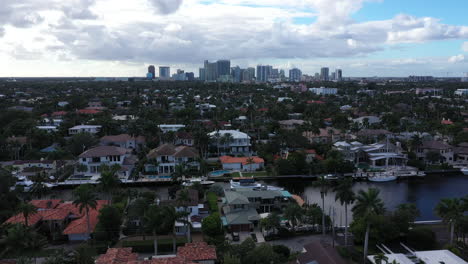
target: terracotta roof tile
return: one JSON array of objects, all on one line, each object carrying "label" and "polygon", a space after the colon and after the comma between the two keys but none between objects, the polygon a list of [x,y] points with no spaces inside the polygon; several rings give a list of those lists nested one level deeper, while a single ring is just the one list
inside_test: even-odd
[{"label": "terracotta roof tile", "polygon": [[[87,217],[85,216],[85,212],[83,212],[81,217],[78,219],[73,221],[67,226],[63,232],[63,234],[67,235],[72,234],[82,234],[87,233]],[[90,227],[90,231],[93,232],[98,222],[98,217],[100,209],[106,204],[108,203],[108,201],[102,200],[98,200],[96,209],[92,209],[89,211]]]},{"label": "terracotta roof tile", "polygon": [[57,199],[51,199],[49,200],[31,200],[29,203],[40,209],[53,209],[57,207],[62,201],[63,200]]},{"label": "terracotta roof tile", "polygon": [[138,256],[136,253],[132,253],[132,248],[109,248],[106,253],[106,254],[101,255],[96,259],[95,263],[98,264],[125,264],[130,262],[131,261],[136,261],[138,260]]},{"label": "terracotta roof tile", "polygon": [[217,259],[216,250],[214,246],[209,245],[204,242],[197,242],[195,243],[188,243],[184,246],[183,247],[179,247],[177,251],[177,255],[180,256],[185,257],[187,260],[192,261],[215,260]]}]

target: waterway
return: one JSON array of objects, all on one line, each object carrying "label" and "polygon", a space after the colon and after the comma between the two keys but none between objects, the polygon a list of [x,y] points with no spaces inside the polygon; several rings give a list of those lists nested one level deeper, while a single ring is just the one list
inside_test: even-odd
[{"label": "waterway", "polygon": [[[387,210],[392,210],[401,203],[414,203],[419,209],[421,214],[417,220],[421,221],[436,220],[440,219],[434,214],[434,208],[439,201],[443,198],[449,198],[462,197],[468,194],[468,176],[460,175],[429,175],[423,178],[396,181],[381,183],[363,181],[354,183],[353,189],[356,193],[360,190],[366,190],[369,188],[376,188],[380,190],[380,197],[384,202]],[[280,186],[292,193],[300,195],[305,201],[311,204],[316,203],[321,205],[321,201],[319,188],[312,186],[312,182],[306,182],[299,180],[282,180],[280,181],[267,181],[266,184],[271,185]],[[335,202],[335,192],[329,191],[325,199],[325,212],[332,212],[335,207],[335,216],[336,221],[344,221],[344,208],[339,202]]]}]

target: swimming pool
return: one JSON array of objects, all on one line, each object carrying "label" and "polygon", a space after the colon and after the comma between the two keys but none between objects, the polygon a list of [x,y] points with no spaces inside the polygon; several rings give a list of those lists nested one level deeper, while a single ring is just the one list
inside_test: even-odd
[{"label": "swimming pool", "polygon": [[215,177],[220,177],[224,175],[225,174],[229,174],[232,172],[228,170],[217,170],[219,171],[214,171],[210,173],[210,176]]}]

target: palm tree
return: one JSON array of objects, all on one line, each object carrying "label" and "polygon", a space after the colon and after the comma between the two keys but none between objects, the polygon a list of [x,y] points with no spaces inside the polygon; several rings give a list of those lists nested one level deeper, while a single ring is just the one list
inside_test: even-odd
[{"label": "palm tree", "polygon": [[111,204],[112,202],[112,195],[113,191],[119,187],[121,182],[119,178],[116,175],[117,170],[118,172],[118,168],[114,167],[116,168],[105,168],[101,171],[101,175],[99,179],[98,180],[98,185],[101,190],[107,194],[109,200]]},{"label": "palm tree", "polygon": [[252,164],[255,164],[255,162],[253,158],[252,157],[248,157],[246,161],[246,165],[250,166],[249,167],[249,170],[251,173],[252,169]]},{"label": "palm tree", "polygon": [[145,225],[148,230],[151,230],[152,233],[154,238],[154,254],[157,255],[158,251],[158,247],[157,234],[166,230],[167,226],[164,226],[167,224],[165,212],[165,211],[161,209],[163,208],[156,205],[151,205],[148,209],[144,217],[145,221]]},{"label": "palm tree", "polygon": [[383,264],[383,262],[388,263],[388,258],[385,254],[381,253],[378,254],[374,256],[374,260],[376,264]]},{"label": "palm tree", "polygon": [[187,238],[187,242],[190,243],[191,241],[191,232],[190,228],[191,226],[190,222],[188,218],[190,214],[188,211],[187,204],[187,203],[191,201],[190,194],[189,196],[189,191],[186,189],[184,189],[179,192],[177,196],[177,202],[179,206],[183,207],[183,212],[185,212],[185,218],[186,218],[184,222]]},{"label": "palm tree", "polygon": [[360,190],[356,198],[356,202],[352,210],[353,214],[356,219],[362,219],[367,222],[365,237],[364,248],[364,263],[367,257],[369,237],[371,221],[374,216],[383,214],[385,210],[383,201],[379,197],[379,190],[375,188],[369,188],[367,192]]},{"label": "palm tree", "polygon": [[278,214],[276,213],[271,213],[265,218],[261,219],[260,224],[261,227],[268,231],[271,230],[275,230],[279,228],[280,226],[280,218]]},{"label": "palm tree", "polygon": [[322,217],[322,235],[325,236],[325,212],[325,197],[327,194],[330,187],[329,183],[325,178],[325,176],[322,176],[318,178],[318,179],[313,185],[320,188],[320,193],[322,201],[322,212],[323,210]]},{"label": "palm tree", "polygon": [[352,204],[354,202],[355,198],[355,194],[352,190],[352,188],[353,182],[351,178],[347,178],[347,179],[342,180],[339,184],[334,190],[336,192],[335,197],[335,201],[340,201],[341,205],[344,205],[345,213],[345,246],[349,245],[348,244],[348,205]]},{"label": "palm tree", "polygon": [[145,240],[145,233],[143,229],[145,225],[144,224],[144,217],[149,207],[149,204],[147,200],[143,198],[138,198],[132,202],[128,209],[128,215],[133,218],[133,217],[138,219],[139,223],[140,231],[143,236],[143,240]]},{"label": "palm tree", "polygon": [[81,185],[75,189],[73,193],[76,198],[73,202],[73,204],[79,208],[79,212],[82,213],[84,210],[86,214],[87,226],[87,232],[89,236],[91,234],[89,213],[90,209],[96,209],[97,205],[97,198],[93,188],[92,185],[86,184],[83,185]]},{"label": "palm tree", "polygon": [[463,203],[460,199],[456,198],[444,198],[436,205],[435,210],[436,214],[443,219],[443,221],[450,224],[450,244],[453,244],[454,240],[454,236],[455,226],[458,221],[463,217],[465,209]]},{"label": "palm tree", "polygon": [[178,182],[180,179],[180,178],[184,177],[187,171],[184,164],[180,164],[175,166],[174,171],[171,175],[173,183],[174,182]]},{"label": "palm tree", "polygon": [[300,219],[302,219],[302,218],[304,214],[303,210],[300,206],[295,203],[291,204],[286,208],[284,212],[284,216],[289,220],[291,221],[293,227],[295,227]]},{"label": "palm tree", "polygon": [[37,213],[37,206],[36,208],[33,204],[27,203],[21,203],[18,207],[18,211],[22,214],[25,220],[25,226],[28,227],[29,225],[29,220],[30,216]]}]

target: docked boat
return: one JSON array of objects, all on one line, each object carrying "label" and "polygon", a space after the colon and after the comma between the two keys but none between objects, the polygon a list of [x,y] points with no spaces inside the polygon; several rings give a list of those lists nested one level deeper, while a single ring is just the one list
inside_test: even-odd
[{"label": "docked boat", "polygon": [[236,177],[238,178],[233,178],[230,182],[231,189],[244,188],[258,189],[275,190],[283,190],[283,188],[274,186],[265,185],[258,183],[256,183],[254,178],[242,177]]},{"label": "docked boat", "polygon": [[192,178],[183,182],[182,185],[188,187],[192,186],[195,183],[199,183],[204,186],[208,186],[213,184],[216,182],[212,181],[206,180],[202,178]]},{"label": "docked boat", "polygon": [[463,167],[459,170],[465,175],[468,175],[468,167]]},{"label": "docked boat", "polygon": [[393,181],[397,179],[397,176],[393,175],[389,175],[381,174],[382,175],[377,175],[372,177],[368,177],[368,180],[372,182],[388,182]]}]

